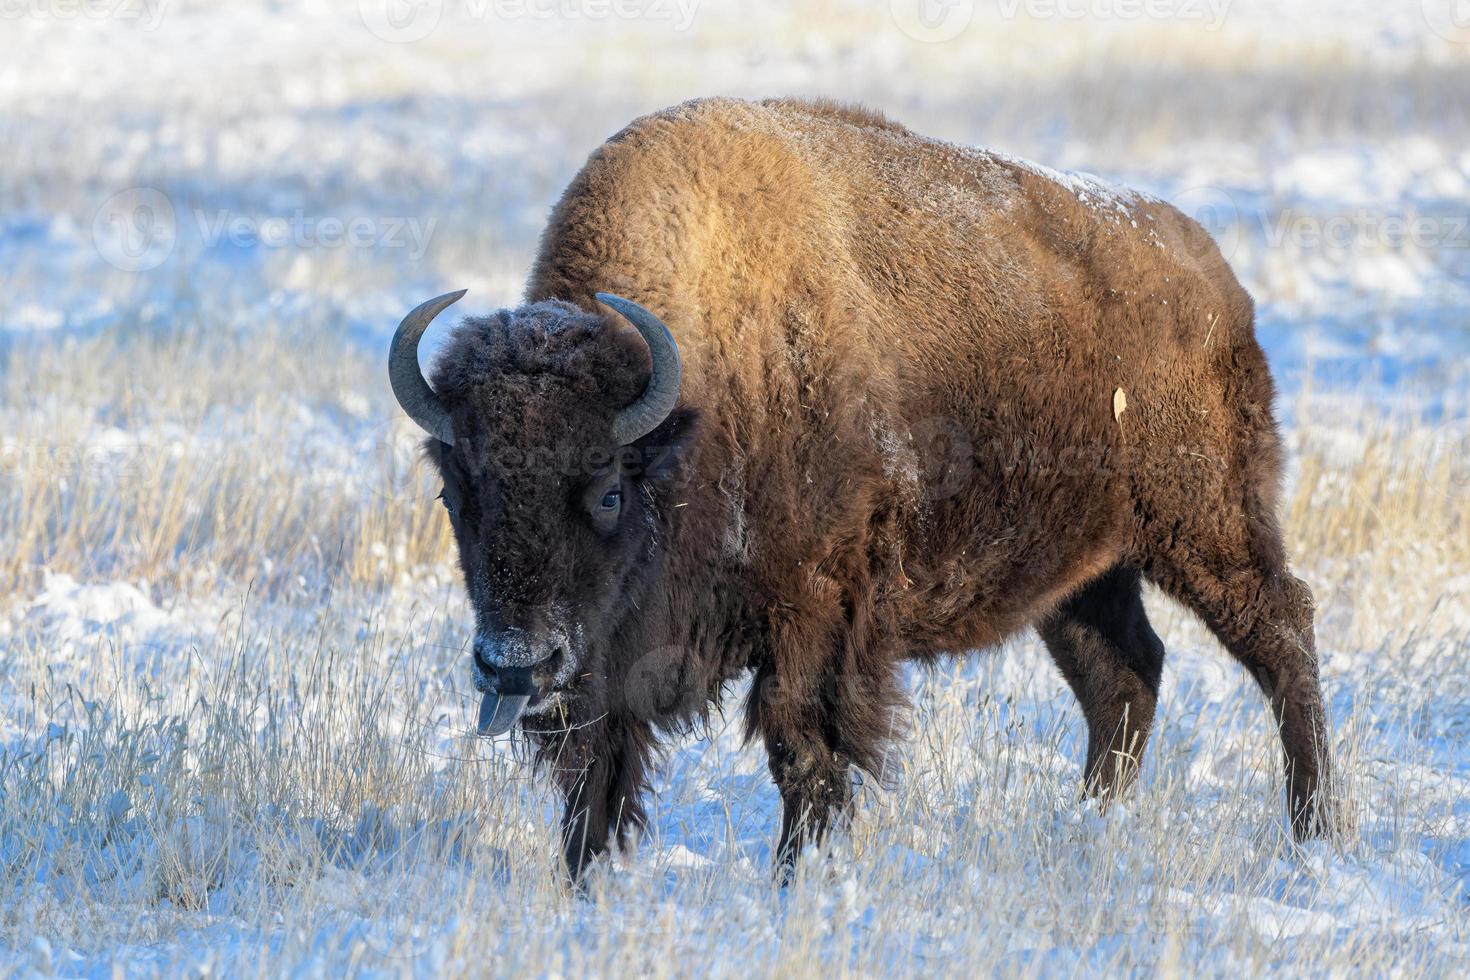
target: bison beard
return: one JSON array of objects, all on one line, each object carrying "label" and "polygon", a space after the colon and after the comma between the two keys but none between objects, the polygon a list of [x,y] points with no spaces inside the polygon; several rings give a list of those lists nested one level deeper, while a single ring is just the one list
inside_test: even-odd
[{"label": "bison beard", "polygon": [[1303,838],[1332,828],[1334,813],[1309,590],[1289,572],[1275,512],[1281,463],[1271,376],[1254,334],[1252,305],[1206,232],[1164,202],[998,155],[929,140],[866,110],[819,102],[695,101],[636,121],[597,150],[564,194],[543,237],[523,307],[463,321],[427,381],[418,373],[416,345],[430,319],[462,294],[432,300],[404,319],[390,353],[390,378],[403,409],[427,431],[476,621],[475,679],[485,693],[479,728],[494,735],[520,723],[567,800],[562,834],[571,877],[644,819],[640,803],[656,733],[695,724],[739,677],[751,677],[747,733],[764,741],[783,804],[778,860],[782,873],[849,808],[854,767],[877,776],[902,715],[901,664],[990,647],[1032,625],[1081,703],[1090,734],[1083,786],[1106,802],[1134,781],[1153,719],[1165,653],[1140,600],[1145,580],[1193,610],[1261,684],[1280,728],[1292,829]]}]

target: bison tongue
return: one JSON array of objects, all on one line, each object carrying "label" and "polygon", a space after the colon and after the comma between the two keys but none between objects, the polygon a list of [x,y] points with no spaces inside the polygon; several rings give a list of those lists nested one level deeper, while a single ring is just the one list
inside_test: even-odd
[{"label": "bison tongue", "polygon": [[515,724],[527,706],[530,699],[530,694],[506,694],[486,693],[479,709],[478,732],[480,736],[498,736],[510,730]]}]

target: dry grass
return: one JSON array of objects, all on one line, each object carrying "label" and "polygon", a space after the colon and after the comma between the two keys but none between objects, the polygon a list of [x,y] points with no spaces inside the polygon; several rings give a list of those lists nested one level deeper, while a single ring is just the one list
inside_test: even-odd
[{"label": "dry grass", "polygon": [[0,515],[9,545],[0,561],[0,586],[24,592],[39,584],[41,571],[149,582],[169,592],[218,578],[253,582],[269,591],[298,576],[350,585],[390,583],[400,573],[444,561],[449,535],[429,501],[427,474],[416,462],[419,437],[378,384],[381,366],[344,342],[330,324],[298,324],[288,339],[279,324],[262,324],[248,333],[205,321],[149,338],[122,341],[117,333],[59,344],[19,342],[8,351],[7,374],[29,382],[6,391],[3,411],[13,421],[0,451],[7,462]]}]

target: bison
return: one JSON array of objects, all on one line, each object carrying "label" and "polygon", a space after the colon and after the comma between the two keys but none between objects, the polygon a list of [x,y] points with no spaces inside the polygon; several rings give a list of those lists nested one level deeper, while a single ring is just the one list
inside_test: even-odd
[{"label": "bison", "polygon": [[783,805],[776,867],[787,875],[804,842],[820,838],[851,802],[855,769],[876,774],[903,716],[902,664],[990,647],[1033,625],[1079,701],[1090,731],[1083,786],[1106,801],[1133,781],[1153,720],[1165,652],[1140,599],[1145,580],[1194,611],[1266,691],[1284,746],[1291,826],[1299,837],[1322,833],[1331,823],[1327,737],[1308,588],[1289,572],[1276,512],[1283,453],[1273,414],[1273,380],[1253,330],[1253,305],[1205,230],[1165,202],[1076,175],[924,137],[870,110],[824,101],[697,100],[636,120],[595,151],[553,209],[520,307],[462,321],[425,379],[416,350],[427,323],[463,293],[432,299],[405,317],[391,342],[390,379],[401,408],[426,431],[476,621],[471,662],[486,735],[521,726],[565,794],[562,838],[570,877],[645,819],[640,800],[658,734],[696,722],[748,675],[747,736],[762,739]]}]

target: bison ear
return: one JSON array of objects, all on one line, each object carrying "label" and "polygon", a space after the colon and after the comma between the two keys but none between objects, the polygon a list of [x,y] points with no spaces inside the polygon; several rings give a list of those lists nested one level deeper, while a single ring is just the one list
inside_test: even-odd
[{"label": "bison ear", "polygon": [[633,443],[640,455],[642,467],[640,477],[653,480],[667,480],[677,475],[686,465],[686,461],[693,451],[698,423],[698,411],[689,407],[677,407],[655,429]]},{"label": "bison ear", "polygon": [[423,439],[420,447],[422,458],[431,463],[438,472],[442,473],[447,462],[447,450],[451,447],[435,436],[430,435]]}]

